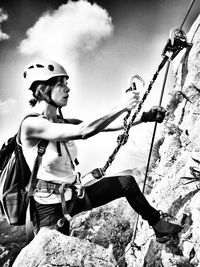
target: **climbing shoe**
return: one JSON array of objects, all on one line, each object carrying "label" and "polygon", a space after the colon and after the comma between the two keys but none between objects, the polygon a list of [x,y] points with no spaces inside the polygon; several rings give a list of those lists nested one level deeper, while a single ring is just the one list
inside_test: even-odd
[{"label": "climbing shoe", "polygon": [[156,241],[160,243],[165,243],[171,239],[171,237],[172,237],[178,233],[183,229],[183,227],[179,225],[171,223],[162,219],[160,219],[156,224],[152,226],[153,229],[155,233],[156,237]]}]

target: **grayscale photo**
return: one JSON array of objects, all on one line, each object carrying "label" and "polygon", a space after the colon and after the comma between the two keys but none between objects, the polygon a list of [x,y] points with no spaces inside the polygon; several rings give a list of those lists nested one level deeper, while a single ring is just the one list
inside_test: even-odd
[{"label": "grayscale photo", "polygon": [[0,5],[0,218],[0,267],[176,267],[200,267],[200,55],[200,0],[93,0],[1,0]]}]

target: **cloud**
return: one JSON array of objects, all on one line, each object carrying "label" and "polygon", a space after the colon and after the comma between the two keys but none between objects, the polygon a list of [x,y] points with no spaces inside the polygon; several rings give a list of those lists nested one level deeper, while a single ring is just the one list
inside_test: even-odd
[{"label": "cloud", "polygon": [[81,0],[77,2],[72,2],[70,1],[66,4],[61,5],[57,10],[43,14],[35,24],[34,26],[27,31],[27,38],[21,41],[19,48],[20,52],[24,54],[41,56],[54,59],[66,57],[68,60],[76,58],[82,53],[89,52],[96,48],[101,41],[107,38],[112,34],[113,30],[112,20],[107,11],[96,4],[91,5],[88,1]]},{"label": "cloud", "polygon": [[7,34],[2,32],[1,28],[1,24],[2,22],[7,20],[8,19],[8,15],[6,11],[2,8],[0,8],[0,41],[5,40],[10,38]]},{"label": "cloud", "polygon": [[7,100],[3,101],[0,99],[0,115],[4,115],[8,114],[10,111],[14,111],[12,110],[15,105],[17,101],[16,100],[12,98],[8,98]]}]

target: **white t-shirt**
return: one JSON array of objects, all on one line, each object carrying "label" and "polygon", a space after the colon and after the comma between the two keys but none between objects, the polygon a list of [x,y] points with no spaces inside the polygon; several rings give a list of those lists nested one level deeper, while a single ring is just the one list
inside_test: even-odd
[{"label": "white t-shirt", "polygon": [[[61,148],[61,156],[58,156],[57,147],[55,141],[49,141],[45,153],[42,158],[42,161],[39,168],[37,175],[37,179],[58,183],[72,183],[75,181],[77,173],[73,170],[71,164],[70,159],[66,150],[63,142],[60,142]],[[60,195],[58,194],[54,194],[50,195],[46,193],[36,192],[34,196],[36,201],[42,204],[50,204],[57,203],[61,202]],[[30,148],[23,145],[22,148],[24,156],[31,171],[33,169],[35,158],[36,160],[38,148],[38,143],[34,147]],[[77,148],[73,140],[65,143],[66,144],[72,160],[74,161],[77,156]],[[71,189],[67,189],[65,196],[66,201],[71,198]]]}]

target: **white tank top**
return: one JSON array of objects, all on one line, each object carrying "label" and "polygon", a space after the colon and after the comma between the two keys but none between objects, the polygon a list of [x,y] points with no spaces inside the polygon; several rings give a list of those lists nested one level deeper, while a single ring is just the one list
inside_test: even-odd
[{"label": "white tank top", "polygon": [[[76,178],[76,172],[72,168],[69,156],[66,150],[63,142],[60,142],[61,148],[61,156],[58,156],[56,142],[50,141],[47,146],[45,153],[42,158],[42,161],[39,168],[37,175],[37,179],[58,183],[73,183]],[[38,143],[35,146],[30,148],[23,145],[22,148],[25,158],[31,171],[33,168],[35,159],[36,159],[38,147]],[[34,197],[36,201],[42,204],[58,203],[61,202],[60,195],[56,194],[51,195],[44,193],[36,193]],[[66,144],[72,160],[74,161],[77,156],[77,149],[73,140],[68,142],[64,144]],[[69,200],[71,197],[71,189],[68,189],[65,194],[65,200]]]}]

